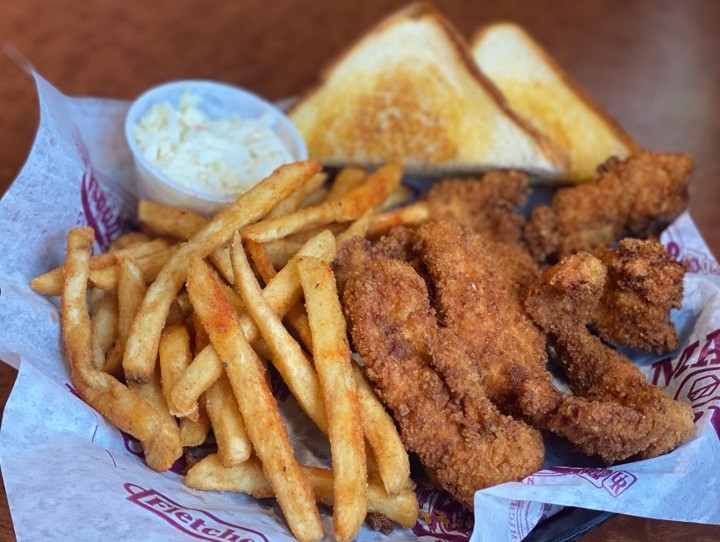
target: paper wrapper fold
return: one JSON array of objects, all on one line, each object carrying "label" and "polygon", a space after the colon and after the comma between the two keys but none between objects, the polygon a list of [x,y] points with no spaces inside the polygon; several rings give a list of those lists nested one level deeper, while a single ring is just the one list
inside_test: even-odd
[{"label": "paper wrapper fold", "polygon": [[[190,490],[182,484],[182,476],[174,472],[156,473],[145,466],[137,443],[119,432],[75,395],[62,349],[57,299],[47,299],[30,291],[30,279],[63,263],[66,231],[73,226],[88,225],[95,229],[97,249],[105,249],[111,240],[134,225],[135,204],[132,161],[123,137],[123,121],[129,102],[65,96],[36,74],[42,120],[27,163],[0,203],[0,359],[19,367],[19,375],[5,410],[0,438],[0,461],[17,538],[21,541],[50,540],[94,541],[107,536],[120,540],[192,540],[279,541],[292,539],[276,505],[270,501],[257,501],[244,495]],[[672,315],[683,340],[677,351],[663,358],[634,352],[632,358],[651,381],[667,388],[670,394],[693,405],[696,418],[696,436],[674,452],[658,458],[607,468],[591,468],[564,443],[550,441],[544,469],[520,482],[504,484],[475,493],[475,530],[449,529],[437,520],[440,514],[462,519],[462,511],[445,494],[421,485],[417,489],[424,521],[411,530],[397,529],[387,538],[364,527],[357,539],[518,541],[525,537],[537,523],[566,505],[662,519],[720,524],[717,490],[720,479],[720,267],[708,250],[689,216],[685,213],[663,235],[662,239],[673,256],[690,261],[682,309]],[[327,444],[314,444],[299,421],[291,425],[303,461],[321,463],[327,460]],[[332,533],[329,511],[323,510],[326,533]]]}]

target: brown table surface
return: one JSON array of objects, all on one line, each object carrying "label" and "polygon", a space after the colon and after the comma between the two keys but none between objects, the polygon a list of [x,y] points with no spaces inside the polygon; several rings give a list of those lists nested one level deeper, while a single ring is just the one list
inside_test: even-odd
[{"label": "brown table surface", "polygon": [[[296,94],[311,83],[325,62],[382,17],[405,3],[383,0],[340,3],[327,0],[251,0],[216,2],[165,0],[107,0],[92,2],[27,0],[20,2],[0,0],[0,43],[10,43],[32,60],[40,73],[68,94],[131,98],[153,84],[173,79],[206,78],[232,82],[274,100]],[[493,0],[470,2],[460,0],[436,2],[436,6],[468,37],[482,24],[496,20],[515,20],[532,32],[567,70],[647,149],[688,152],[697,160],[691,191],[691,213],[715,254],[720,254],[720,221],[717,204],[720,187],[720,78],[720,3],[713,1],[567,1],[533,2]],[[6,189],[26,158],[38,120],[35,91],[31,81],[6,57],[0,54],[0,194]],[[584,541],[617,540],[720,540],[720,528],[618,516],[585,537]],[[0,540],[15,539],[4,491],[0,491]],[[4,406],[15,378],[15,371],[0,362],[0,407]]]}]

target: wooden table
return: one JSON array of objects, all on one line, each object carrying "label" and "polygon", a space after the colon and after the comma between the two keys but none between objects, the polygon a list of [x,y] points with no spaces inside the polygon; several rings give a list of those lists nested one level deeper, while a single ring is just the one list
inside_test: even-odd
[{"label": "wooden table", "polygon": [[[26,0],[21,2],[0,0],[0,42],[10,43],[34,62],[40,73],[68,94],[131,98],[153,84],[172,79],[207,78],[228,81],[274,99],[296,94],[309,85],[327,60],[380,19],[404,3],[384,0],[342,3],[329,1],[257,0],[210,2],[175,0],[108,0],[92,2]],[[691,192],[691,212],[713,251],[720,255],[720,221],[717,204],[720,191],[720,76],[720,3],[713,1],[573,1],[525,2],[518,0],[456,1],[439,1],[435,4],[468,37],[483,23],[506,18],[521,23],[544,44],[551,53],[645,148],[686,152],[695,157],[696,167]],[[38,120],[35,92],[31,81],[8,58],[0,55],[0,194],[7,187],[27,156]],[[621,516],[611,520],[584,538],[587,542],[605,540],[719,540],[720,527],[672,523]],[[15,538],[4,492],[0,490],[0,541]],[[4,405],[15,377],[14,370],[0,363],[0,406]]]}]

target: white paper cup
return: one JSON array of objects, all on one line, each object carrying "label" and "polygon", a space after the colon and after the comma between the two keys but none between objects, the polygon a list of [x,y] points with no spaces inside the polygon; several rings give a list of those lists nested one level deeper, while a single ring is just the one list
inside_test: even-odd
[{"label": "white paper cup", "polygon": [[133,155],[137,176],[138,193],[140,197],[171,206],[180,207],[194,210],[206,215],[213,214],[237,198],[232,195],[222,197],[185,186],[174,181],[142,155],[136,143],[133,132],[134,127],[150,108],[157,103],[166,102],[177,109],[181,94],[185,91],[189,91],[200,98],[199,108],[212,119],[226,118],[233,115],[242,118],[255,118],[266,113],[270,115],[273,128],[289,150],[294,160],[303,160],[308,158],[307,147],[297,130],[286,115],[279,109],[270,103],[247,91],[230,85],[204,80],[184,80],[164,84],[151,88],[136,99],[128,111],[125,121],[125,137]]}]

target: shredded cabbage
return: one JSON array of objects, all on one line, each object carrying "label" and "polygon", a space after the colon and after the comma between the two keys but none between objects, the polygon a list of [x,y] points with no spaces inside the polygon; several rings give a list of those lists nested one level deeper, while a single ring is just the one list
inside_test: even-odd
[{"label": "shredded cabbage", "polygon": [[211,119],[199,108],[200,98],[186,89],[181,95],[177,109],[165,102],[153,105],[134,127],[135,142],[146,159],[177,184],[214,196],[225,197],[236,197],[248,190],[279,166],[293,160],[292,154],[273,128],[271,114],[265,113],[256,118],[240,118],[234,115],[223,119]]}]

